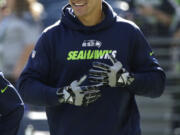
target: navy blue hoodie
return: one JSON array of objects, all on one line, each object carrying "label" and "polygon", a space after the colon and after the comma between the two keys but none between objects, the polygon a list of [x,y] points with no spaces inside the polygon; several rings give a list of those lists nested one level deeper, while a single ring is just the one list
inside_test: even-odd
[{"label": "navy blue hoodie", "polygon": [[[118,17],[107,3],[103,2],[103,10],[106,17],[101,23],[94,26],[88,27],[84,26],[77,18],[69,5],[65,6],[61,20],[54,25],[45,30],[38,41],[35,48],[32,53],[25,68],[20,77],[18,83],[18,87],[25,102],[35,105],[45,106],[50,128],[51,135],[140,135],[140,119],[134,96],[138,95],[150,97],[159,97],[162,93],[164,89],[165,75],[162,69],[153,55],[152,51],[139,28],[133,23]],[[87,107],[79,107],[68,104],[59,104],[56,92],[57,88],[69,85],[72,81],[80,79],[84,74],[88,74],[88,70],[92,67],[92,61],[98,61],[110,64],[109,60],[107,58],[107,53],[110,53],[118,59],[128,71],[134,73],[135,77],[135,81],[128,87],[121,87],[113,88],[107,87],[101,89],[102,97],[94,103],[91,104]],[[84,84],[90,84],[87,80]]]},{"label": "navy blue hoodie", "polygon": [[20,96],[15,88],[11,85],[9,81],[5,79],[1,71],[0,74],[0,135],[16,135],[20,124],[20,122],[23,116],[24,110],[24,105],[23,101],[22,101]]}]

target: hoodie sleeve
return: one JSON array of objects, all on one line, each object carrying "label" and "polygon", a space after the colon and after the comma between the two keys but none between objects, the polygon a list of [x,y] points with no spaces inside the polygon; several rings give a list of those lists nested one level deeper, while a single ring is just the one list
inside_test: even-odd
[{"label": "hoodie sleeve", "polygon": [[36,44],[35,48],[30,56],[27,64],[20,76],[17,83],[17,86],[22,97],[25,102],[29,104],[43,106],[54,106],[58,104],[59,104],[57,94],[56,96],[56,92],[57,88],[54,88],[49,85],[49,81],[48,80],[50,72],[50,59],[51,53],[50,55],[51,50],[48,46],[47,38],[44,32]]},{"label": "hoodie sleeve", "polygon": [[3,135],[16,135],[20,124],[20,122],[23,116],[24,112],[24,105],[23,101],[22,101],[20,96],[15,88],[3,75],[1,71],[0,74],[0,134]]},{"label": "hoodie sleeve", "polygon": [[155,58],[151,49],[143,34],[140,30],[139,28],[135,28],[135,30],[133,36],[134,40],[133,41],[133,46],[131,58],[131,68],[132,66],[131,72],[134,74],[135,80],[129,87],[130,92],[131,92],[138,95],[150,97],[158,97],[163,93],[165,86],[165,81],[166,77],[164,72],[162,68],[160,66],[156,58]]},{"label": "hoodie sleeve", "polygon": [[2,72],[0,72],[0,115],[4,116],[17,109],[18,108],[24,108],[24,104],[19,94],[13,85],[3,76]]}]

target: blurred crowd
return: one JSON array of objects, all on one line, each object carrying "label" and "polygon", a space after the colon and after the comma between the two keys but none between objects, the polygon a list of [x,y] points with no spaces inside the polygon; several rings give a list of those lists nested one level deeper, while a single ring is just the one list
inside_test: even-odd
[{"label": "blurred crowd", "polygon": [[[37,41],[38,37],[42,30],[41,21],[41,15],[43,8],[43,6],[36,1],[34,0],[1,0],[0,3],[0,68],[11,82],[14,83],[17,79],[24,66],[29,55],[34,46],[35,42]],[[39,9],[37,9],[37,6],[39,6]]]},{"label": "blurred crowd", "polygon": [[[25,64],[27,59],[43,29],[57,21],[61,16],[61,10],[64,5],[68,3],[68,0],[0,0],[0,70],[4,72],[5,75],[14,85]],[[144,33],[146,37],[153,38],[157,38],[170,39],[168,44],[171,44],[172,48],[172,58],[176,61],[173,67],[177,67],[179,59],[180,37],[180,0],[106,0],[114,9],[117,14],[127,19],[135,22],[141,29]],[[180,63],[179,65],[179,72],[180,70]]]}]

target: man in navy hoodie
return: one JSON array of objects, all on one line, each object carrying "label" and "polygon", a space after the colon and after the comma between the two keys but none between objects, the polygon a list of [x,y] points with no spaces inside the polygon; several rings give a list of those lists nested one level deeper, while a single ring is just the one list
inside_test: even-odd
[{"label": "man in navy hoodie", "polygon": [[20,122],[22,118],[24,111],[24,105],[23,101],[22,101],[20,96],[17,91],[8,80],[5,79],[1,71],[0,74],[0,135],[17,135],[17,133],[19,128]]},{"label": "man in navy hoodie", "polygon": [[[101,0],[69,0],[69,4],[63,8],[61,21],[56,22],[54,25],[48,28],[43,32],[29,58],[28,62],[19,79],[18,84],[18,88],[25,102],[31,104],[36,105],[45,106],[51,135],[141,135],[139,114],[135,99],[135,95],[145,96],[154,98],[159,96],[163,93],[165,82],[165,75],[163,70],[154,56],[152,51],[143,34],[137,26],[132,22],[125,20],[117,15],[113,10],[109,4]],[[87,74],[89,79],[86,79]]]}]

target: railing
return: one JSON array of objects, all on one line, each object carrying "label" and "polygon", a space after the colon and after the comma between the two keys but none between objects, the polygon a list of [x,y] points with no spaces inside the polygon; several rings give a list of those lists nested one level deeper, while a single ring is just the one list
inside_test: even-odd
[{"label": "railing", "polygon": [[180,39],[166,38],[158,38],[157,38],[152,37],[147,39],[150,43],[154,52],[155,52],[155,55],[159,61],[160,65],[164,68],[167,76],[167,79],[165,91],[162,97],[156,99],[152,99],[143,97],[136,97],[140,110],[142,126],[142,134],[145,135],[180,135],[180,129],[174,124],[179,123],[179,127],[180,125],[180,73],[180,69],[177,68],[180,63]]}]

